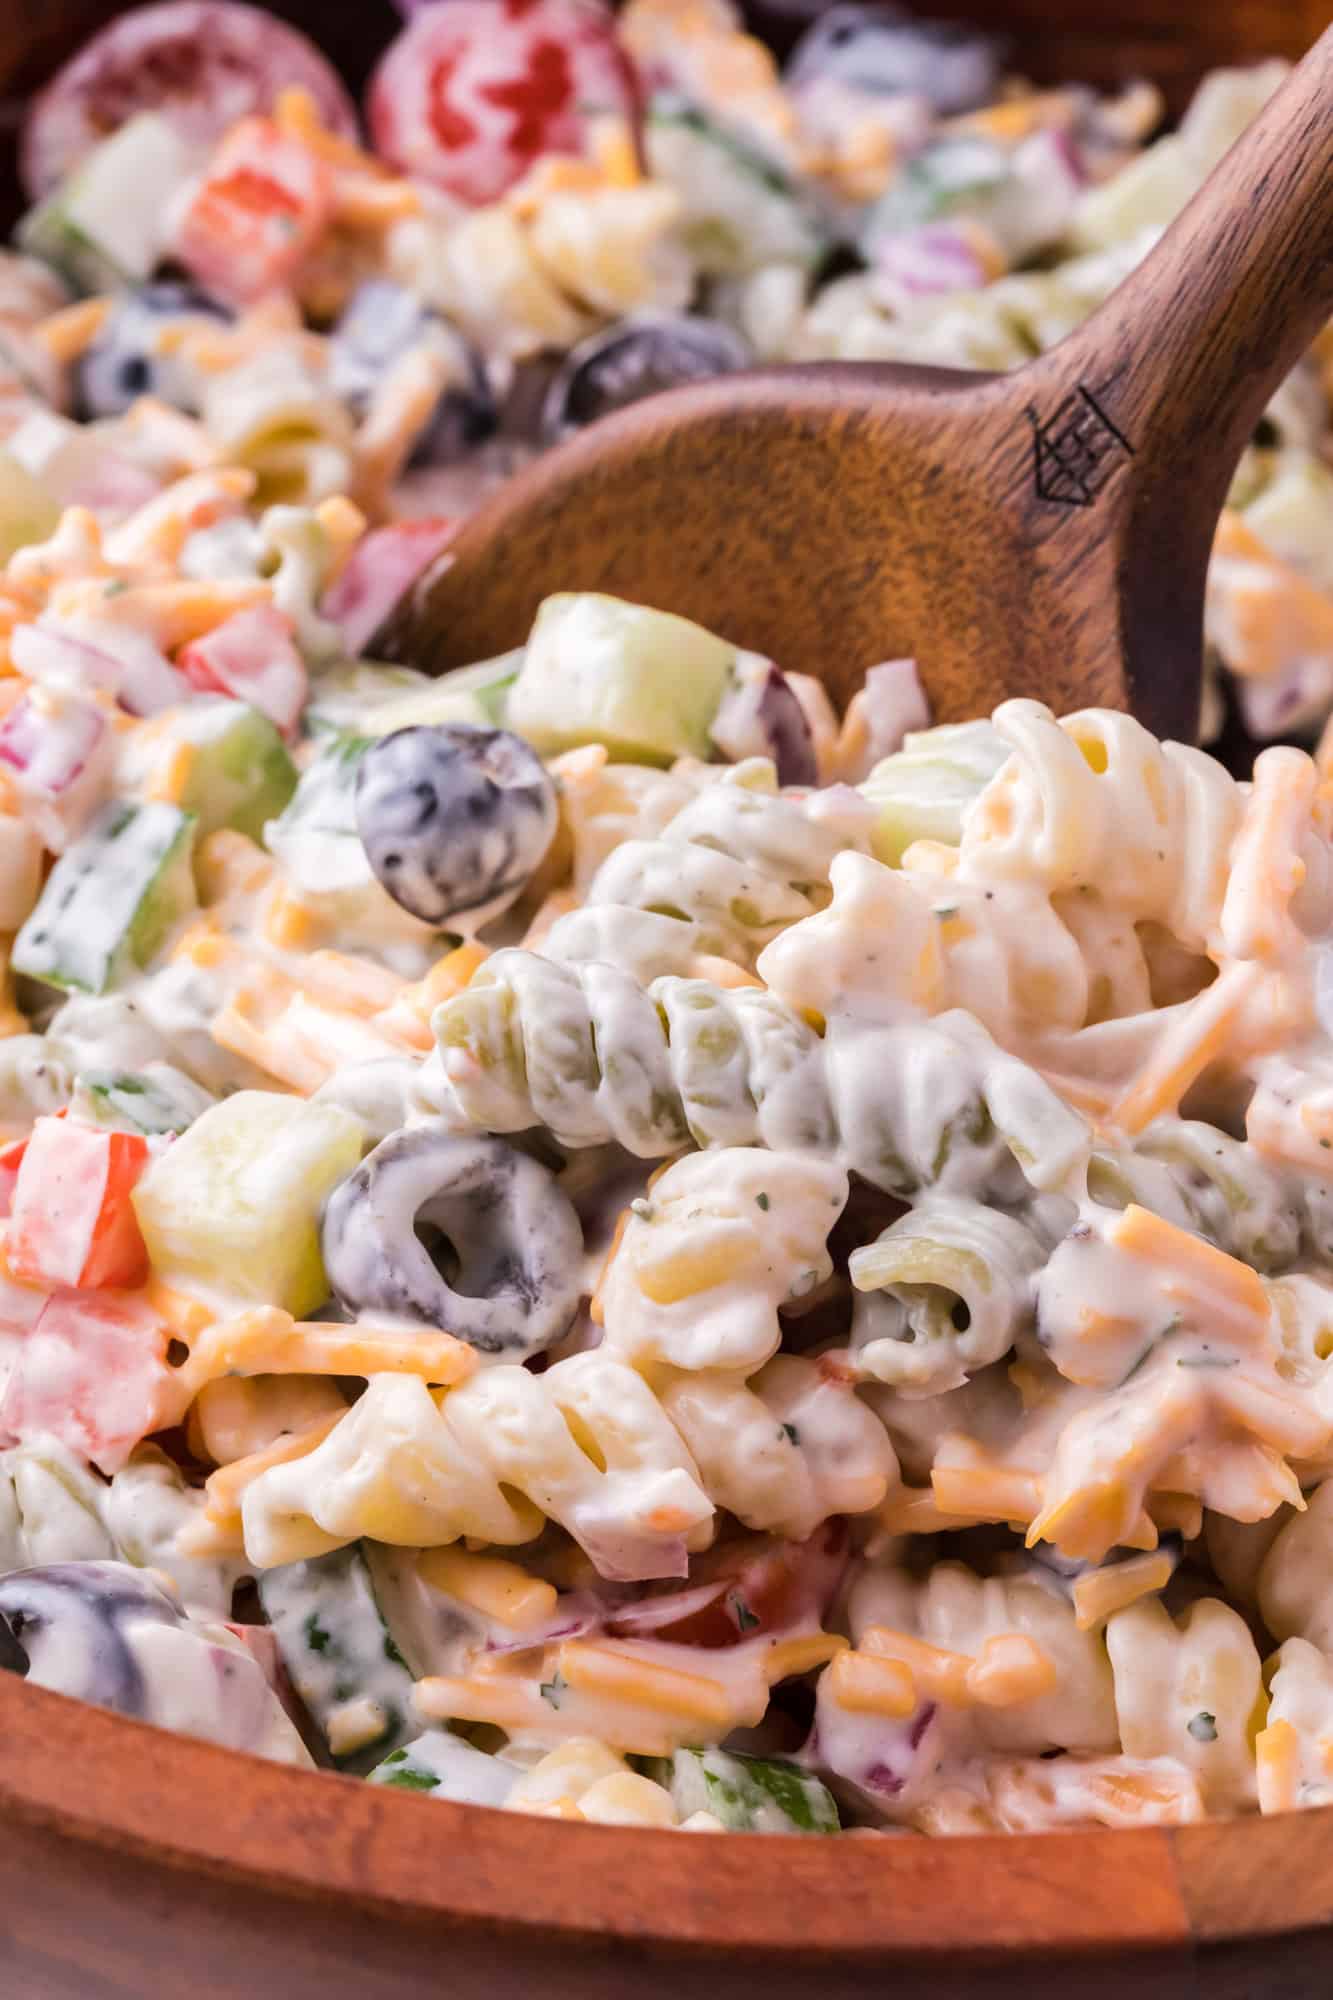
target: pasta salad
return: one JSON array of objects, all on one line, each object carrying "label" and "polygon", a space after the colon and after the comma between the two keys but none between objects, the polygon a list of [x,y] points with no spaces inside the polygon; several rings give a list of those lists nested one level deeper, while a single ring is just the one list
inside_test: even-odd
[{"label": "pasta salad", "polygon": [[[441,1798],[578,1820],[702,1831],[948,1833],[1161,1824],[1333,1803],[1333,1017],[1333,751],[1270,746],[1248,779],[1109,710],[1057,717],[1033,700],[934,728],[911,661],[879,662],[841,719],[818,684],[665,611],[579,591],[546,599],[522,648],[436,680],[374,657],[388,613],[447,544],[448,519],[401,513],[384,367],[368,368],[366,409],[303,428],[282,384],[334,364],[300,289],[347,190],[401,222],[505,214],[531,173],[572,189],[613,157],[579,114],[505,187],[485,106],[501,52],[468,40],[474,0],[418,13],[405,36],[442,35],[477,116],[397,203],[439,136],[386,56],[370,111],[393,172],[354,145],[354,114],[308,49],[298,98],[257,99],[249,12],[187,5],[230,89],[149,112],[158,145],[222,149],[180,179],[189,226],[129,284],[72,302],[31,258],[5,267],[15,368],[0,606],[0,1669],[227,1747]],[[46,206],[37,241],[143,221],[68,193],[136,123],[103,134],[86,84],[98,42],[37,107],[27,154]],[[574,0],[527,0],[552,14],[582,92],[625,85],[623,48]],[[816,146],[801,58],[781,91],[748,55],[773,149]],[[291,190],[318,167],[331,209],[308,231],[235,136],[264,123]],[[211,290],[154,317],[160,262],[200,228],[212,248]],[[881,129],[911,95],[910,35],[861,50]],[[931,65],[950,120],[996,87],[966,40]],[[121,383],[127,355],[151,372],[119,414],[63,415],[69,375]],[[691,14],[677,86],[703,92],[731,17]],[[419,381],[433,423],[453,392],[427,367],[469,334],[435,306]],[[619,33],[650,77],[668,16],[632,8]],[[268,380],[280,411],[260,448],[250,391]],[[49,462],[23,458],[37,425],[53,427]],[[257,259],[254,297],[217,297]]]},{"label": "pasta salad", "polygon": [[[780,68],[729,0],[630,0],[614,18],[597,0],[460,0],[415,6],[370,79],[363,118],[322,55],[292,27],[233,0],[170,0],[119,16],[62,70],[28,112],[21,159],[31,206],[0,279],[0,543],[70,502],[123,512],[183,472],[218,463],[252,470],[259,504],[312,504],[346,494],[374,520],[457,517],[538,451],[638,395],[757,361],[892,358],[989,370],[1015,367],[1077,325],[1141,258],[1282,78],[1282,62],[1208,76],[1178,129],[1158,136],[1163,105],[1146,83],[1109,98],[1079,85],[1041,92],[1008,75],[996,38],[865,4],[826,9]],[[1222,729],[1230,700],[1256,740],[1314,731],[1333,707],[1333,351],[1321,340],[1276,395],[1237,474],[1211,567],[1204,741]]]}]

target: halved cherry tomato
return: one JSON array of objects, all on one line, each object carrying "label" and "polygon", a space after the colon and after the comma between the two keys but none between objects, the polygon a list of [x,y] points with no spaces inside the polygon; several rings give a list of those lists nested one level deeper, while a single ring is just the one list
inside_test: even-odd
[{"label": "halved cherry tomato", "polygon": [[632,123],[637,114],[637,89],[632,68],[617,39],[612,15],[595,0],[453,0],[422,10],[387,50],[371,82],[366,112],[377,149],[400,170],[436,184],[467,203],[495,202],[543,155],[584,153],[589,114],[608,111]]},{"label": "halved cherry tomato", "polygon": [[326,127],[350,139],[357,135],[356,111],[336,71],[307,36],[266,10],[228,0],[169,0],[169,4],[136,7],[117,15],[64,65],[30,107],[22,138],[22,172],[27,190],[35,200],[49,192],[89,150],[140,112],[153,111],[167,118],[183,137],[207,148],[242,117],[271,110],[281,90],[299,86],[311,96]]}]

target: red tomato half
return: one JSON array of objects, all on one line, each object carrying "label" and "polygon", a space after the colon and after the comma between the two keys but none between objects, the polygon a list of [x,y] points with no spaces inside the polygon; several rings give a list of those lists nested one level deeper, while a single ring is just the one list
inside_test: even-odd
[{"label": "red tomato half", "polygon": [[376,147],[392,165],[475,205],[496,201],[544,154],[583,154],[590,114],[611,112],[632,122],[638,111],[633,70],[617,39],[611,13],[593,0],[445,0],[420,12],[387,51],[372,78],[366,115]]},{"label": "red tomato half", "polygon": [[326,126],[349,138],[357,136],[356,111],[337,73],[308,38],[267,11],[231,0],[169,0],[169,4],[139,7],[119,13],[63,67],[30,107],[22,138],[22,174],[28,193],[36,200],[50,191],[86,153],[141,111],[164,114],[185,137],[208,147],[242,117],[270,110],[282,89],[299,86],[312,97]]}]

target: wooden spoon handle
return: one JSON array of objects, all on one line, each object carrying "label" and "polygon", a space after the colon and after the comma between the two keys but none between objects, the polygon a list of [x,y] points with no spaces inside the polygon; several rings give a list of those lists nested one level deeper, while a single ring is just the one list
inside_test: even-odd
[{"label": "wooden spoon handle", "polygon": [[1149,255],[1094,316],[1028,371],[1035,389],[1048,371],[1066,393],[1088,394],[1136,459],[1130,487],[1155,486],[1157,472],[1175,482],[1175,496],[1189,506],[1220,506],[1237,460],[1273,391],[1333,311],[1333,32],[1330,27],[1291,74]]}]

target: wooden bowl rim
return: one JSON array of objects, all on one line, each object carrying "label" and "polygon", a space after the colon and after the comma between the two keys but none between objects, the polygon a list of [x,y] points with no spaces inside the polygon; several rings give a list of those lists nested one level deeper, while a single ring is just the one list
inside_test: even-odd
[{"label": "wooden bowl rim", "polygon": [[952,1838],[681,1837],[676,1832],[573,1824],[423,1798],[327,1773],[297,1770],[165,1731],[0,1675],[0,1813],[80,1843],[134,1854],[161,1868],[207,1874],[267,1895],[338,1900],[393,1921],[575,1942],[612,1939],[674,1951],[718,1949],[847,1964],[859,1960],[915,1965],[1159,1950],[1305,1930],[1333,1920],[1333,1809],[1180,1828]]}]

